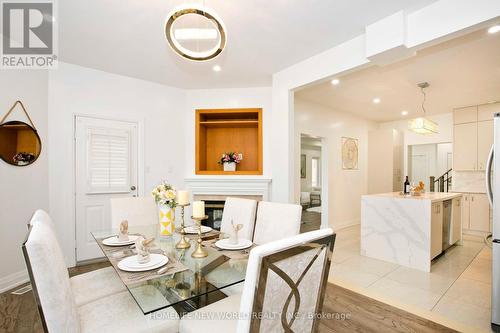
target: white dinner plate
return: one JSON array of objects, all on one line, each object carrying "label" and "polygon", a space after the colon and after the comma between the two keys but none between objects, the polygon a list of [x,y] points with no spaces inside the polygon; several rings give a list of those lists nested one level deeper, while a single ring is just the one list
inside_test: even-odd
[{"label": "white dinner plate", "polygon": [[[196,226],[187,226],[189,227],[185,227],[185,232],[188,234],[197,234],[198,232],[198,227]],[[212,228],[207,226],[201,226],[201,233],[207,233],[213,230],[212,229]]]},{"label": "white dinner plate", "polygon": [[230,250],[239,250],[248,248],[252,246],[253,242],[249,240],[240,238],[238,244],[231,244],[229,239],[223,239],[216,242],[215,245],[216,246],[221,249]]},{"label": "white dinner plate", "polygon": [[118,268],[124,271],[134,272],[147,271],[155,269],[163,266],[168,263],[168,257],[160,254],[153,254],[155,253],[151,254],[150,253],[151,259],[149,262],[144,264],[140,264],[137,260],[137,256],[136,255],[125,258],[118,263]]},{"label": "white dinner plate", "polygon": [[140,236],[137,235],[129,235],[128,238],[130,238],[126,241],[120,241],[118,240],[118,236],[114,236],[107,238],[102,241],[103,244],[109,246],[124,246],[134,244],[136,239]]}]

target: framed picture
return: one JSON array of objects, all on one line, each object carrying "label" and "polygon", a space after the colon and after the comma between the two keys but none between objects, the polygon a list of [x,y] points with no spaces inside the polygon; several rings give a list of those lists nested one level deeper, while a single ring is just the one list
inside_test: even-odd
[{"label": "framed picture", "polygon": [[306,156],[305,154],[301,154],[301,159],[300,170],[301,178],[306,178]]},{"label": "framed picture", "polygon": [[346,137],[341,137],[342,143],[342,169],[347,170],[358,170],[358,157],[359,153],[358,144],[358,139]]}]

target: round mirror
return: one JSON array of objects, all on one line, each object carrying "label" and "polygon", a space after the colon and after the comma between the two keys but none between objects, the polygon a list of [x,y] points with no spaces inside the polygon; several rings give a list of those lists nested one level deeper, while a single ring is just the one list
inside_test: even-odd
[{"label": "round mirror", "polygon": [[41,150],[41,140],[36,130],[31,126],[23,122],[17,121],[9,121],[0,125],[0,158],[9,164],[17,166],[25,166],[33,163],[39,157]]}]

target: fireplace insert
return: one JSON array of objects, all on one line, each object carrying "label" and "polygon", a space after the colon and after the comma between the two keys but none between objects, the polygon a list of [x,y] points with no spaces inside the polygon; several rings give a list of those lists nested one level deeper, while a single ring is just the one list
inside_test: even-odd
[{"label": "fireplace insert", "polygon": [[223,200],[210,200],[205,202],[205,212],[208,218],[202,222],[203,225],[208,226],[216,230],[220,230],[222,219],[223,212],[225,201]]}]

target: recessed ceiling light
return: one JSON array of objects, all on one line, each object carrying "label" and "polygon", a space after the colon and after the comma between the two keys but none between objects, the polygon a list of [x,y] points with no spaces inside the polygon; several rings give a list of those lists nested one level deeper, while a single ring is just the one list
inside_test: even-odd
[{"label": "recessed ceiling light", "polygon": [[334,85],[338,85],[340,82],[340,80],[338,79],[333,79],[332,81],[331,79],[331,84]]},{"label": "recessed ceiling light", "polygon": [[373,99],[373,103],[375,104],[379,104],[381,101],[381,99],[377,97]]},{"label": "recessed ceiling light", "polygon": [[214,65],[212,69],[214,70],[212,71],[219,72],[221,71],[221,67],[218,65]]},{"label": "recessed ceiling light", "polygon": [[488,29],[488,33],[492,34],[496,33],[500,31],[500,25],[497,25],[493,26]]},{"label": "recessed ceiling light", "polygon": [[405,116],[408,115],[408,111],[404,110],[401,112],[401,115]]}]

